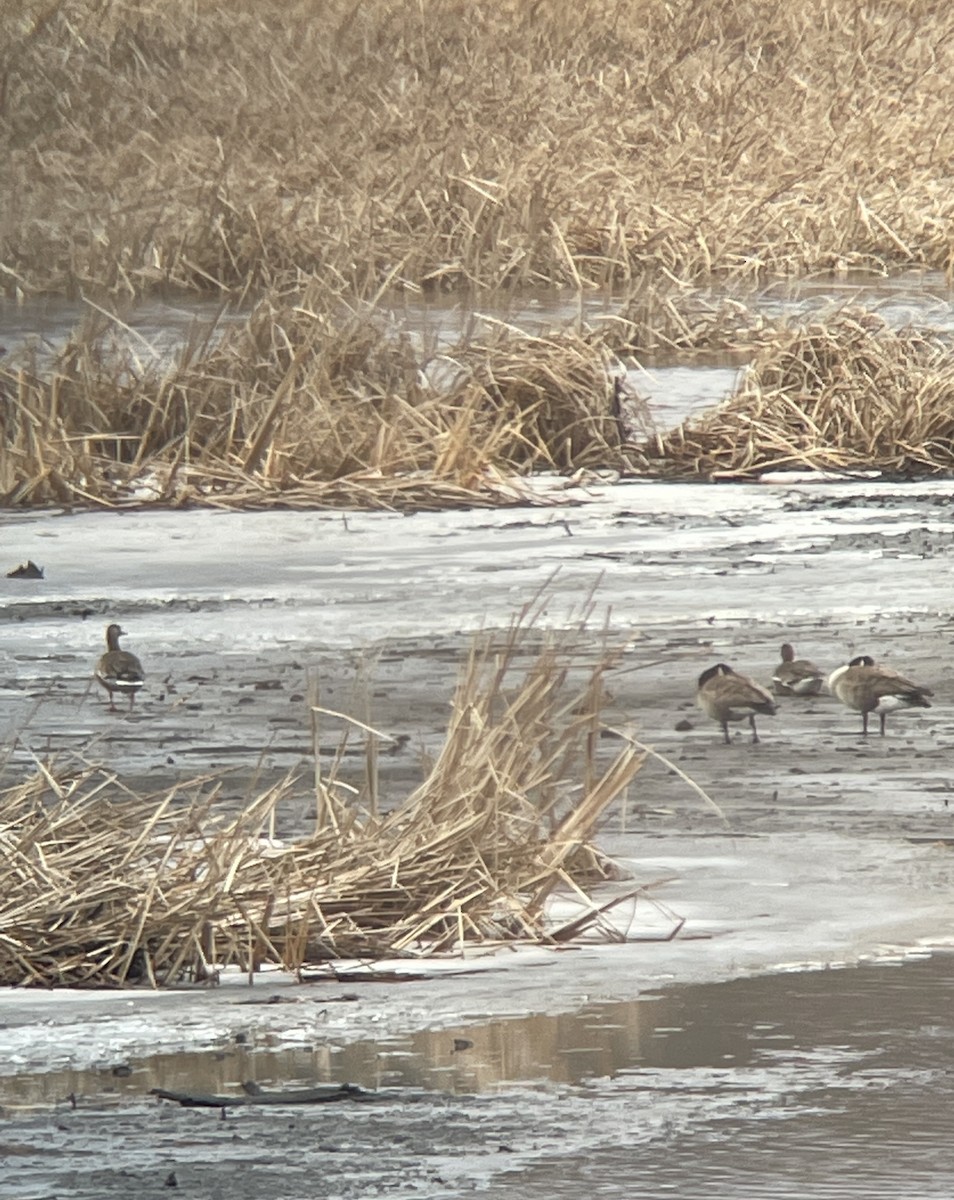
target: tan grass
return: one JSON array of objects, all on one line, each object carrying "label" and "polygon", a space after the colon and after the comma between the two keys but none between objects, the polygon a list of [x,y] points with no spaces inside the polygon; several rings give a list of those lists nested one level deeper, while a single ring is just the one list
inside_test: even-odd
[{"label": "tan grass", "polygon": [[454,377],[441,389],[429,385],[407,337],[395,337],[375,308],[348,314],[339,296],[315,286],[294,307],[265,296],[243,327],[227,332],[216,345],[185,349],[178,362],[161,370],[136,363],[130,350],[120,353],[101,320],[84,324],[52,363],[32,361],[0,367],[0,503],[119,507],[145,503],[263,506],[290,505],[413,508],[532,502],[532,494],[513,477],[534,469],[621,465],[621,437],[607,353],[595,340],[567,332],[535,338],[504,327],[485,340],[466,342],[443,356],[454,365]]},{"label": "tan grass", "polygon": [[[614,395],[604,372],[608,348],[652,356],[701,350],[729,354],[772,343],[779,332],[732,299],[715,305],[690,288],[718,276],[737,284],[771,276],[922,265],[952,272],[954,124],[954,9],[933,3],[856,4],[855,0],[706,0],[682,7],[661,0],[467,4],[462,0],[394,1],[146,0],[132,10],[115,0],[28,0],[0,8],[0,285],[13,298],[43,289],[81,296],[120,316],[123,301],[174,285],[256,302],[247,328],[218,344],[194,342],[163,372],[106,354],[97,309],[52,367],[9,364],[0,374],[0,503],[121,506],[138,503],[424,507],[527,501],[514,472],[607,465],[624,470],[641,461],[620,444]],[[525,285],[617,286],[633,297],[602,333],[530,338],[506,330],[454,350],[461,368],[454,387],[439,395],[421,385],[417,352],[385,331],[379,301],[396,291],[517,289]],[[745,474],[761,458],[722,454],[711,469]],[[766,458],[813,461],[814,451],[784,443]],[[886,457],[904,463],[932,450],[931,437]]]},{"label": "tan grass", "polygon": [[952,258],[950,163],[954,157],[954,12],[944,3],[858,3],[854,0],[707,0],[680,6],[661,0],[469,4],[459,0],[376,0],[282,0],[146,0],[134,8],[107,0],[24,0],[0,8],[0,275],[9,293],[38,288],[116,296],[173,284],[241,292],[315,276],[354,295],[367,295],[389,277],[413,287],[503,286],[704,279],[713,273],[743,278],[860,266],[879,270],[917,262],[948,271]]},{"label": "tan grass", "polygon": [[760,347],[772,341],[783,326],[780,322],[767,317],[740,297],[714,296],[703,289],[644,286],[624,302],[618,312],[601,323],[605,341],[617,351],[638,355],[642,362],[683,360],[692,355],[716,356],[742,361]]},{"label": "tan grass", "polygon": [[774,343],[760,351],[734,396],[715,409],[690,420],[669,433],[649,439],[644,447],[646,469],[665,474],[711,478],[741,478],[784,468],[852,472],[875,470],[897,475],[927,475],[954,471],[954,363],[946,340],[909,330],[894,332],[871,313],[845,313],[829,324],[813,324],[801,330],[780,333]]},{"label": "tan grass", "polygon": [[[133,978],[160,984],[207,976],[217,965],[238,964],[250,973],[265,960],[292,969],[330,957],[427,956],[477,944],[551,940],[564,935],[548,926],[546,900],[557,890],[571,889],[589,908],[569,924],[574,933],[602,921],[602,905],[587,902],[587,885],[610,869],[590,842],[597,819],[637,774],[646,754],[631,743],[604,761],[595,752],[606,655],[588,664],[568,648],[534,630],[538,607],[530,605],[507,634],[478,638],[457,690],[445,744],[428,778],[401,806],[383,817],[358,812],[330,776],[317,779],[320,818],[312,837],[282,846],[267,839],[277,808],[293,789],[291,780],[261,793],[237,819],[218,814],[214,777],[155,796],[132,795],[119,781],[90,766],[67,769],[41,763],[31,779],[0,792],[0,985],[119,985]],[[515,663],[531,649],[530,636],[540,645],[522,674]]]}]

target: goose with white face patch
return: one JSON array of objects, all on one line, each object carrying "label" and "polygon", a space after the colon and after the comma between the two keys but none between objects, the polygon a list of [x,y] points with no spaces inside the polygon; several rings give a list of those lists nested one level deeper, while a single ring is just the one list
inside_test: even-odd
[{"label": "goose with white face patch", "polygon": [[752,743],[759,743],[755,719],[756,714],[775,715],[778,708],[769,692],[751,679],[736,672],[725,663],[720,663],[703,672],[698,678],[697,703],[707,715],[721,725],[725,743],[730,744],[728,723],[748,718],[752,732]]},{"label": "goose with white face patch", "polygon": [[813,696],[819,693],[824,682],[824,673],[810,660],[796,658],[793,646],[785,642],[781,647],[781,661],[775,670],[772,682],[775,695]]},{"label": "goose with white face patch", "polygon": [[915,707],[926,708],[932,707],[928,698],[934,694],[930,689],[912,682],[893,669],[879,665],[868,654],[854,657],[848,664],[835,670],[829,677],[828,686],[833,695],[849,708],[861,713],[863,718],[862,735],[868,735],[868,714],[877,713],[880,720],[880,734],[884,737],[886,716],[890,711]]}]

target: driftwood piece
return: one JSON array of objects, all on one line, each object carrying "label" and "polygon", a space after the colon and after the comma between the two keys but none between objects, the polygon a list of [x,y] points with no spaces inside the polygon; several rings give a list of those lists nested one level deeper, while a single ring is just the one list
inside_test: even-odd
[{"label": "driftwood piece", "polygon": [[351,1102],[368,1103],[384,1099],[380,1094],[349,1083],[338,1085],[328,1085],[311,1088],[264,1092],[250,1084],[245,1095],[230,1096],[172,1091],[161,1088],[153,1088],[150,1093],[160,1099],[174,1101],[186,1107],[226,1108],[253,1105],[288,1105]]},{"label": "driftwood piece", "polygon": [[[408,970],[376,969],[355,970],[337,969],[333,963],[328,963],[326,969],[309,972],[301,970],[297,973],[301,983],[308,984],[332,981],[343,983],[378,983],[395,984],[428,980],[436,978],[433,972]],[[440,972],[441,978],[453,976],[484,974],[502,969],[483,966],[478,968],[445,969]],[[341,999],[349,1000],[359,998],[346,993]],[[321,997],[322,1004],[338,998],[334,997],[329,998]]]}]

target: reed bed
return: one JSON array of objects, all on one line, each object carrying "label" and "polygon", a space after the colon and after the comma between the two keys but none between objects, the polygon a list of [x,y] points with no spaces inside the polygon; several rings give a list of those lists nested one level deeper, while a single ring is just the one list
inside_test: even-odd
[{"label": "reed bed", "polygon": [[834,321],[780,334],[774,344],[760,351],[734,396],[717,408],[645,442],[645,468],[662,474],[709,478],[744,478],[784,469],[854,472],[878,471],[901,477],[949,473],[954,469],[954,363],[947,340],[912,330],[893,331],[871,313],[844,313]]},{"label": "reed bed", "polygon": [[[933,2],[705,0],[680,8],[663,0],[466,4],[461,0],[321,0],[145,0],[133,9],[117,0],[25,0],[0,9],[0,287],[12,301],[46,291],[81,297],[116,315],[142,295],[184,288],[255,306],[245,329],[190,341],[174,364],[143,366],[128,349],[108,354],[109,322],[93,314],[54,363],[0,361],[0,504],[436,507],[534,502],[515,475],[543,468],[632,470],[650,456],[621,443],[618,396],[605,372],[610,350],[650,357],[701,351],[733,354],[778,345],[787,335],[731,297],[714,303],[692,289],[717,279],[734,289],[771,277],[928,267],[953,275],[954,192],[947,184],[954,146],[954,9]],[[451,350],[453,386],[433,388],[420,348],[389,330],[381,298],[452,291],[470,298],[532,286],[612,287],[632,298],[597,337],[584,331],[532,338],[507,329]],[[854,442],[819,458],[809,440],[749,451],[751,422],[734,438],[744,449],[696,459],[703,473],[745,474],[763,460],[854,461],[867,442],[845,421]],[[884,454],[891,462],[918,462],[936,440],[933,434]],[[693,456],[669,454],[682,472]]]},{"label": "reed bed", "polygon": [[171,285],[242,293],[319,277],[353,295],[368,295],[388,279],[413,289],[705,279],[922,264],[949,271],[954,200],[948,180],[954,137],[954,12],[944,4],[805,0],[768,5],[756,0],[709,0],[677,7],[663,0],[469,4],[456,0],[368,0],[282,0],[145,0],[133,9],[117,0],[23,0],[0,11],[0,282],[11,295],[42,289],[102,296],[132,295]]},{"label": "reed bed", "polygon": [[[336,957],[426,956],[503,942],[560,942],[602,922],[604,907],[587,897],[587,888],[612,870],[589,841],[598,818],[636,775],[645,757],[642,748],[627,742],[615,756],[597,756],[602,680],[610,654],[585,661],[544,635],[523,674],[515,663],[526,652],[537,609],[530,605],[507,634],[478,638],[457,687],[444,746],[425,782],[396,809],[383,817],[361,812],[337,787],[333,772],[315,781],[316,821],[312,837],[281,845],[270,837],[277,808],[296,786],[291,779],[260,794],[237,819],[225,817],[215,807],[221,780],[207,778],[155,795],[138,795],[95,766],[40,764],[32,778],[0,791],[0,984],[114,986],[137,980],[159,985],[212,977],[223,966],[237,964],[250,973],[266,962],[292,969]],[[548,901],[556,891],[570,891],[578,903],[577,914],[559,926],[548,917]]]},{"label": "reed bed", "polygon": [[390,330],[381,308],[343,309],[339,296],[316,284],[293,306],[273,296],[263,298],[244,325],[189,345],[163,369],[137,361],[128,343],[121,349],[107,319],[95,313],[51,363],[29,359],[0,368],[0,503],[124,507],[148,503],[260,507],[275,505],[422,508],[545,502],[518,481],[521,472],[620,464],[622,441],[608,354],[596,340],[568,331],[536,338],[505,327],[481,341],[471,340],[441,355],[444,384],[435,387],[426,376],[425,348]]}]

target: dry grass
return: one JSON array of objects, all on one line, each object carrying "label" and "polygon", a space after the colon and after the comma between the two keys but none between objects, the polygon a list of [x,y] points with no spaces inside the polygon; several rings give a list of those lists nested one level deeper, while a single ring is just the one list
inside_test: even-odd
[{"label": "dry grass", "polygon": [[365,295],[389,278],[415,288],[682,280],[922,263],[948,271],[952,255],[950,163],[954,157],[954,10],[931,0],[792,0],[707,0],[685,7],[660,0],[469,4],[459,0],[375,0],[356,6],[348,0],[209,0],[147,0],[133,9],[117,0],[23,0],[0,11],[0,260],[5,287],[129,295],[167,284],[243,291],[316,276],[352,295]]},{"label": "dry grass", "polygon": [[774,344],[761,350],[731,400],[669,433],[646,442],[644,466],[658,473],[710,478],[740,478],[783,468],[853,472],[875,469],[894,475],[922,475],[954,471],[954,364],[947,341],[908,330],[896,333],[871,314],[844,314],[832,323],[779,334]]},{"label": "dry grass", "polygon": [[134,361],[130,350],[118,355],[104,319],[87,322],[52,363],[11,364],[0,372],[0,503],[126,506],[151,502],[252,507],[274,505],[416,508],[530,502],[534,498],[513,476],[536,469],[620,464],[621,439],[607,354],[597,342],[569,332],[534,338],[503,327],[483,342],[467,342],[444,354],[444,375],[452,367],[453,379],[439,389],[429,384],[407,338],[392,336],[379,310],[343,311],[339,297],[316,285],[294,307],[265,296],[243,327],[224,334],[221,341],[187,346],[177,362],[161,370]]},{"label": "dry grass", "polygon": [[[117,0],[26,0],[0,8],[0,285],[13,298],[44,290],[86,297],[114,312],[144,293],[180,286],[256,303],[245,331],[186,347],[176,365],[160,372],[107,355],[94,318],[53,365],[8,365],[0,374],[0,503],[122,506],[135,503],[424,507],[525,502],[533,498],[513,475],[541,468],[632,467],[642,460],[620,444],[615,397],[605,372],[608,347],[656,357],[695,349],[723,353],[773,344],[779,332],[731,299],[713,307],[689,289],[717,277],[737,285],[771,276],[922,265],[953,272],[954,10],[940,3],[887,0],[706,0],[684,7],[661,0],[469,4],[459,0],[323,0],[144,1],[133,9]],[[443,289],[478,294],[528,285],[615,286],[631,298],[598,339],[583,332],[534,339],[509,332],[451,351],[460,368],[446,393],[422,386],[418,351],[383,331],[380,298]],[[744,427],[743,452],[698,459],[702,471],[744,473],[761,461]],[[892,462],[918,462],[935,435],[900,441]],[[798,441],[775,446],[767,458],[815,461]],[[872,442],[867,436],[842,448],[851,462]]]},{"label": "dry grass", "polygon": [[771,342],[781,327],[779,322],[767,317],[740,298],[726,296],[715,297],[700,289],[679,289],[647,287],[628,299],[613,318],[603,321],[603,336],[617,351],[638,355],[642,363],[684,361],[696,355],[713,356],[743,361],[757,348]]},{"label": "dry grass", "polygon": [[[522,678],[513,673],[537,613],[531,607],[505,636],[478,640],[460,681],[443,750],[425,782],[394,813],[381,817],[358,812],[329,777],[316,780],[317,824],[313,837],[282,846],[267,837],[291,780],[258,796],[236,820],[215,816],[216,779],[206,779],[158,796],[131,795],[116,779],[88,766],[71,770],[40,764],[34,777],[1,793],[0,985],[117,985],[136,978],[159,984],[207,975],[222,964],[238,964],[249,972],[266,960],[292,969],[333,956],[434,955],[477,943],[561,941],[601,922],[601,911],[585,899],[586,884],[605,876],[606,866],[589,841],[599,816],[639,771],[645,752],[629,743],[604,763],[596,755],[603,673],[610,658],[576,662],[547,637]],[[583,908],[561,928],[548,919],[547,902],[555,890],[570,890]]]}]

